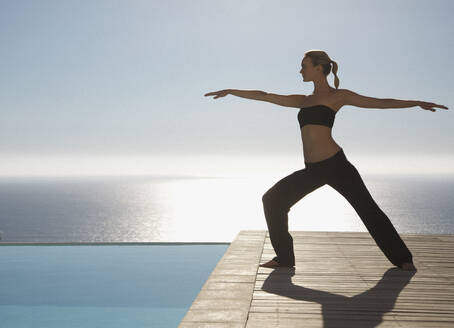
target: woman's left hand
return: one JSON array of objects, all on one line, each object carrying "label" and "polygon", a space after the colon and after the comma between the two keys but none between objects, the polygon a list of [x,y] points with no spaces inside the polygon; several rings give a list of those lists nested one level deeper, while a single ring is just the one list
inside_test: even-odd
[{"label": "woman's left hand", "polygon": [[431,102],[427,102],[419,101],[417,103],[417,106],[419,106],[424,109],[434,111],[436,110],[431,107],[436,107],[446,109],[446,110],[449,108],[443,105],[439,105]]}]

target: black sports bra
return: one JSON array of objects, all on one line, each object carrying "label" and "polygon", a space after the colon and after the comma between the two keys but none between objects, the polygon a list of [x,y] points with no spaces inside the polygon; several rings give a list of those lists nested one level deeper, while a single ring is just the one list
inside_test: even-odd
[{"label": "black sports bra", "polygon": [[300,128],[307,124],[312,124],[323,125],[327,126],[331,128],[333,125],[336,113],[333,109],[325,105],[316,105],[308,107],[301,108],[297,115],[300,126]]}]

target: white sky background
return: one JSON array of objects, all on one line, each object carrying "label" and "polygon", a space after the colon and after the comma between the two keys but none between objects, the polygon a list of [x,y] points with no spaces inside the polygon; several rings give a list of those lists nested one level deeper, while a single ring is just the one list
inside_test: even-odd
[{"label": "white sky background", "polygon": [[[332,135],[361,172],[406,173],[454,173],[453,91],[454,65],[453,21],[454,1],[448,1],[266,1],[0,1],[0,175],[171,174],[195,174],[202,175],[269,172],[280,175],[303,167],[303,151],[297,118],[298,109],[231,96],[215,99],[203,95],[208,92],[227,88],[262,91],[284,94],[311,94],[314,83],[303,81],[299,71],[304,51],[322,48],[339,66],[340,86],[370,97],[429,101],[448,106],[449,110],[426,111],[420,108],[371,109],[344,106],[336,116]],[[333,74],[327,80],[334,87]]]}]

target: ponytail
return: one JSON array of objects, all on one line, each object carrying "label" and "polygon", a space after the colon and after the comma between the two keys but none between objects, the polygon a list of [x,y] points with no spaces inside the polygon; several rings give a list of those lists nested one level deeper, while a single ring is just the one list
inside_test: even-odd
[{"label": "ponytail", "polygon": [[334,82],[335,88],[338,89],[339,83],[339,79],[337,75],[338,67],[337,63],[335,61],[331,60],[330,62],[332,63],[332,71],[335,77]]}]

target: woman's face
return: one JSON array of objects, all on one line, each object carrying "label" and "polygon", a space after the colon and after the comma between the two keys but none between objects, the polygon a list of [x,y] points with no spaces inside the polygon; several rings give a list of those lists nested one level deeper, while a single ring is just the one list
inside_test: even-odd
[{"label": "woman's face", "polygon": [[304,82],[305,81],[311,81],[317,72],[317,71],[313,65],[311,59],[308,57],[304,57],[301,64],[301,68],[300,73],[302,74]]}]

